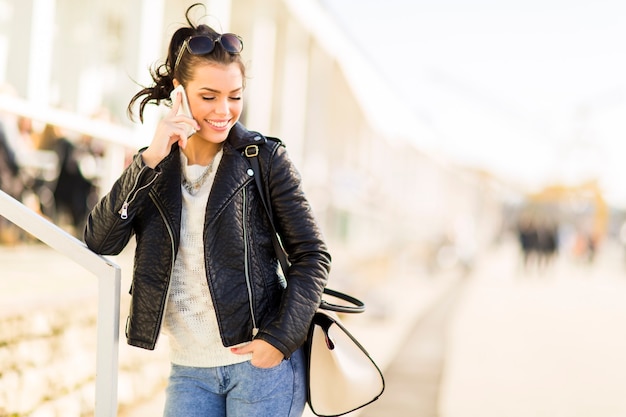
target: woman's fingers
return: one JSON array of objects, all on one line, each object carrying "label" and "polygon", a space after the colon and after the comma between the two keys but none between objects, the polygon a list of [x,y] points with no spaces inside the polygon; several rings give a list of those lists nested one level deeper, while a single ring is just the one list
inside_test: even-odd
[{"label": "woman's fingers", "polygon": [[[172,120],[177,123],[183,123],[191,127],[195,131],[199,130],[199,126],[195,119],[191,115],[181,111],[181,107],[183,106],[182,100],[183,100],[183,93],[177,92],[175,99],[173,102],[171,110],[168,115],[168,117],[172,117]],[[189,131],[186,135],[189,136]],[[186,128],[187,131],[190,129]],[[187,137],[184,138],[187,139]]]},{"label": "woman's fingers", "polygon": [[174,116],[176,116],[178,112],[181,105],[182,99],[182,94],[178,91],[176,95],[175,94],[175,99],[172,103],[172,106],[169,115]]},{"label": "woman's fingers", "polygon": [[243,346],[230,348],[232,353],[241,355],[245,354],[252,353],[251,363],[255,366],[261,368],[270,368],[278,365],[284,359],[284,355],[280,351],[270,344],[260,339],[255,339],[248,344]]},{"label": "woman's fingers", "polygon": [[[199,125],[193,118],[183,114],[178,114],[182,105],[183,95],[178,91],[173,100],[171,109],[158,124],[152,141],[149,147],[144,152],[144,161],[153,167],[157,164],[170,153],[172,145],[176,142],[183,150],[187,145],[189,136],[199,129]],[[193,132],[190,128],[193,128]]]}]

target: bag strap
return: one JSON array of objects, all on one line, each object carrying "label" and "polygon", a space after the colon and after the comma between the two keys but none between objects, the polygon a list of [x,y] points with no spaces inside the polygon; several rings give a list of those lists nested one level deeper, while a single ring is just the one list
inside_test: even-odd
[{"label": "bag strap", "polygon": [[[289,262],[285,251],[278,238],[278,234],[274,222],[272,207],[268,202],[269,198],[263,185],[258,155],[259,151],[258,145],[249,145],[244,149],[244,154],[249,160],[253,170],[253,176],[259,192],[263,206],[268,217],[272,230],[272,242],[284,276],[287,277],[287,273],[289,266]],[[343,300],[352,305],[343,305],[326,302],[326,300],[322,300],[319,308],[326,310],[345,313],[361,313],[365,311],[365,305],[361,300],[341,292],[324,287],[324,294]]]},{"label": "bag strap", "polygon": [[258,156],[259,150],[258,145],[250,145],[245,148],[244,154],[250,162],[253,170],[254,171],[253,176],[259,192],[264,208],[272,229],[272,241],[276,255],[280,263],[285,278],[289,267],[289,263],[284,249],[278,239],[277,231],[274,223],[273,214],[271,206],[268,202],[269,199],[263,186],[262,178]]},{"label": "bag strap", "polygon": [[341,292],[327,288],[324,288],[324,294],[334,297],[338,298],[351,304],[350,306],[346,305],[330,303],[325,300],[322,300],[319,308],[326,310],[344,313],[363,313],[365,310],[365,304],[360,300],[356,298]]}]

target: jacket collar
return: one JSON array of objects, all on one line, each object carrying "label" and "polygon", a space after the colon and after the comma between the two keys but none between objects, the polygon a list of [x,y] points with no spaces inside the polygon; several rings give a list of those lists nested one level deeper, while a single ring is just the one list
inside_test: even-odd
[{"label": "jacket collar", "polygon": [[254,131],[250,131],[241,124],[241,122],[237,122],[231,129],[228,136],[226,141],[235,149],[239,151],[243,151],[247,146],[252,145],[260,145],[264,144],[268,141],[264,136],[259,133]]}]

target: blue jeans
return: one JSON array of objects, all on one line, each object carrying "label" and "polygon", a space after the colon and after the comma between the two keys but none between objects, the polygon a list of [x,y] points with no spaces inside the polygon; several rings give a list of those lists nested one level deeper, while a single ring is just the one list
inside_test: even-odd
[{"label": "blue jeans", "polygon": [[221,367],[203,368],[180,366],[173,363],[166,394],[164,417],[301,417],[306,400],[306,385],[304,358],[301,348],[288,359],[284,360],[274,368],[263,369],[255,367],[248,361],[242,363]]}]

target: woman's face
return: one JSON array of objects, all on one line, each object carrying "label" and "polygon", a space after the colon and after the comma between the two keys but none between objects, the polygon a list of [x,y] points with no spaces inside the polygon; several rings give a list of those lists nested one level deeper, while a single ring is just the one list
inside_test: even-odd
[{"label": "woman's face", "polygon": [[235,63],[224,65],[208,63],[202,63],[195,67],[192,80],[187,85],[186,90],[193,118],[198,122],[200,129],[194,136],[199,136],[210,143],[221,143],[226,139],[230,130],[239,119],[243,108],[243,77],[239,65]]}]

